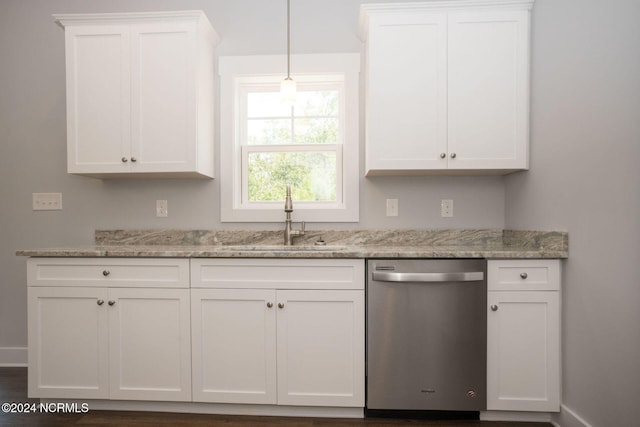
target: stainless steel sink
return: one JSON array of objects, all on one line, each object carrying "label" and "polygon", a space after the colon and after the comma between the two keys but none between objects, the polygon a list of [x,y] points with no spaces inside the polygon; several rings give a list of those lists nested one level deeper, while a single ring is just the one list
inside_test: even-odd
[{"label": "stainless steel sink", "polygon": [[329,251],[341,251],[346,249],[348,247],[344,246],[329,245],[323,246],[319,245],[299,246],[271,245],[227,245],[221,246],[221,250],[247,252],[265,252],[263,251],[274,252],[282,251],[291,252],[316,252],[321,251],[325,252]]}]

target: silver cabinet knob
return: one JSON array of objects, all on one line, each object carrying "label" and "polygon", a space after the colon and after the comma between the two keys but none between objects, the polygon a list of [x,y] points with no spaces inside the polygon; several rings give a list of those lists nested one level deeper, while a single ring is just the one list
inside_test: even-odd
[{"label": "silver cabinet knob", "polygon": [[267,302],[267,304],[266,304],[268,308],[272,308],[273,307],[273,303],[271,302]]},{"label": "silver cabinet knob", "polygon": [[456,158],[456,153],[451,153],[450,156],[452,159]]},{"label": "silver cabinet knob", "polygon": [[129,160],[125,157],[122,157],[121,159],[122,163],[127,163],[128,161]]},{"label": "silver cabinet knob", "polygon": [[100,300],[102,299],[98,300],[97,301],[97,305],[102,306],[104,304],[104,300]]},{"label": "silver cabinet knob", "polygon": [[284,303],[278,303],[278,307],[279,309],[283,309],[284,307]]},{"label": "silver cabinet knob", "polygon": [[102,274],[106,277],[110,275],[110,271],[108,270],[103,270]]},{"label": "silver cabinet knob", "polygon": [[115,305],[115,301],[114,300],[110,300],[109,302],[108,300],[108,305],[111,306]]},{"label": "silver cabinet knob", "polygon": [[520,276],[523,280],[526,279],[527,279],[528,275],[526,272],[524,272],[520,274]]},{"label": "silver cabinet knob", "polygon": [[494,312],[498,310],[498,306],[496,305],[491,305],[491,310],[494,311]]},{"label": "silver cabinet knob", "polygon": [[442,159],[446,158],[446,152],[445,154],[444,152],[440,154],[440,158]]},{"label": "silver cabinet knob", "polygon": [[133,157],[131,157],[131,162],[137,162],[137,158]]}]

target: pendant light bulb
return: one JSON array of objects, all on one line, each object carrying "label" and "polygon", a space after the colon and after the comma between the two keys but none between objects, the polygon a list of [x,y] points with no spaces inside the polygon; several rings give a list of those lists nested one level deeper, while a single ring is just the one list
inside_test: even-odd
[{"label": "pendant light bulb", "polygon": [[281,97],[282,102],[289,104],[294,104],[296,100],[296,82],[292,78],[288,77],[281,81],[280,91]]},{"label": "pendant light bulb", "polygon": [[281,99],[284,103],[292,105],[296,102],[296,82],[291,78],[290,71],[291,56],[290,49],[290,0],[287,0],[287,76],[281,83],[280,91],[281,95]]}]

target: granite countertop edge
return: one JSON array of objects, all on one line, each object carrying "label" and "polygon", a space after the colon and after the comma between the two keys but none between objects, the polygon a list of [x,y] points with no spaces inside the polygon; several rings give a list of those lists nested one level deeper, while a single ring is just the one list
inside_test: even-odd
[{"label": "granite countertop edge", "polygon": [[[319,230],[309,233],[294,246],[281,245],[281,231],[211,230],[95,230],[95,245],[83,247],[67,247],[18,250],[15,255],[33,257],[112,257],[235,258],[487,258],[506,259],[547,258],[551,259],[568,258],[568,233],[555,231],[531,231],[488,229],[438,229],[434,230]],[[315,245],[316,240],[326,240],[326,246]]]},{"label": "granite countertop edge", "polygon": [[338,248],[324,247],[320,249],[305,247],[290,247],[261,249],[249,248],[245,250],[238,248],[226,248],[222,246],[200,246],[196,247],[182,246],[130,246],[99,246],[79,248],[50,248],[26,250],[20,250],[15,253],[20,256],[37,257],[82,257],[183,258],[357,258],[502,258],[508,259],[547,258],[551,259],[562,258],[568,258],[568,252],[561,250],[544,250],[509,248],[436,248],[356,246]]}]

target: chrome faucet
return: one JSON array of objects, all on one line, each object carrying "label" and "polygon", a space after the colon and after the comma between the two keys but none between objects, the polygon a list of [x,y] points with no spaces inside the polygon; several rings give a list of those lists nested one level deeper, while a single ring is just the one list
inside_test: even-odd
[{"label": "chrome faucet", "polygon": [[286,188],[286,194],[285,205],[284,210],[286,214],[284,236],[284,246],[291,246],[293,243],[293,238],[303,236],[305,235],[305,222],[301,222],[301,230],[292,230],[292,225],[291,214],[293,210],[291,195],[291,185],[287,183]]}]

